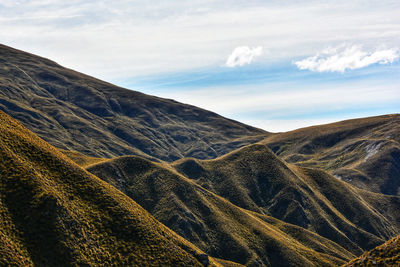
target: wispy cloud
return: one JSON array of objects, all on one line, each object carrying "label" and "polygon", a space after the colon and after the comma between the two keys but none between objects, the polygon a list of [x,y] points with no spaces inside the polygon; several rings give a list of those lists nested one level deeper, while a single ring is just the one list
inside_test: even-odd
[{"label": "wispy cloud", "polygon": [[229,67],[233,67],[242,66],[246,64],[250,64],[254,59],[255,57],[260,56],[263,52],[263,48],[260,46],[252,48],[251,48],[247,46],[239,46],[241,47],[236,47],[228,58],[226,62],[226,66]]},{"label": "wispy cloud", "polygon": [[262,45],[269,53],[263,64],[313,55],[319,48],[346,42],[363,44],[368,48],[384,44],[388,47],[396,47],[400,42],[400,18],[398,14],[400,2],[393,0],[354,1],[336,0],[319,1],[315,0],[305,1],[288,0],[283,5],[281,1],[237,0],[233,6],[231,1],[194,0],[186,3],[178,0],[130,1],[123,0],[107,1],[95,1],[73,0],[69,1],[49,0],[0,0],[0,39],[2,43],[53,59],[63,65],[112,82],[127,77],[188,70],[224,64],[230,51],[236,47],[231,44]]},{"label": "wispy cloud", "polygon": [[400,57],[400,53],[398,49],[387,49],[375,50],[374,52],[364,51],[361,46],[357,45],[345,46],[347,45],[342,45],[335,48],[328,48],[318,53],[314,56],[295,62],[295,64],[299,69],[320,72],[344,72],[347,70],[352,70],[366,67],[373,64],[385,64],[392,63]]}]

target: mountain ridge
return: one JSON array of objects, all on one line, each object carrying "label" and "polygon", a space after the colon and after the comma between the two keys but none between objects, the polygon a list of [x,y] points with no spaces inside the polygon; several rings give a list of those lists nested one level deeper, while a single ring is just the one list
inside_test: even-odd
[{"label": "mountain ridge", "polygon": [[[177,170],[211,191],[227,199],[236,205],[253,211],[270,215],[276,218],[311,230],[341,245],[350,251],[356,254],[363,250],[372,248],[398,233],[400,217],[392,217],[392,213],[378,209],[380,202],[385,203],[393,213],[400,207],[400,198],[386,196],[381,194],[375,195],[366,191],[362,191],[343,182],[320,170],[300,167],[288,164],[278,159],[272,151],[262,144],[254,144],[236,150],[217,159],[207,160],[182,159],[172,163]],[[185,168],[187,162],[190,162],[189,168]],[[195,172],[189,172],[192,168]]]},{"label": "mountain ridge", "polygon": [[[92,165],[86,169],[114,186],[139,203],[159,220],[188,240],[200,247],[212,256],[229,260],[250,266],[275,266],[282,263],[286,266],[336,266],[353,255],[343,248],[328,240],[299,227],[291,225],[265,215],[253,213],[235,206],[228,201],[200,186],[191,180],[181,175],[165,163],[156,163],[139,156],[125,156]],[[292,233],[292,235],[285,233],[282,229]]]},{"label": "mountain ridge", "polygon": [[35,135],[4,113],[0,111],[0,223],[0,263],[6,265],[30,266],[113,265],[117,264],[124,265],[188,265],[201,266],[206,265],[221,266],[217,261],[210,257],[205,258],[202,251],[163,225],[132,200],[113,187],[82,169],[53,147]]},{"label": "mountain ridge", "polygon": [[[2,151],[0,165],[0,249],[7,258],[0,260],[28,265],[61,265],[66,262],[93,265],[103,262],[199,265],[234,265],[238,262],[250,266],[273,266],[279,264],[290,266],[337,266],[381,244],[400,232],[400,114],[394,114],[350,120],[305,128],[283,133],[271,133],[222,117],[215,113],[192,106],[122,88],[61,66],[50,60],[0,45],[0,147]],[[1,111],[3,110],[35,133],[31,133]],[[132,232],[144,232],[142,239],[131,238]],[[159,259],[153,257],[156,250],[162,255]],[[97,249],[100,257],[94,256]]]},{"label": "mountain ridge", "polygon": [[393,195],[400,195],[400,114],[390,114],[386,115],[348,120],[322,125],[307,127],[284,133],[273,134],[260,142],[267,145],[280,157],[286,161],[300,166],[324,169],[336,177],[360,188],[374,192]]},{"label": "mountain ridge", "polygon": [[194,156],[200,158],[212,158],[223,154],[241,146],[263,139],[268,133],[262,130],[223,117],[215,113],[167,99],[152,96],[132,90],[125,89],[63,67],[49,60],[8,47],[0,44],[0,109],[20,120],[31,130],[58,148],[77,151],[90,156],[103,157],[112,157],[130,154],[139,155],[147,155],[169,161],[188,156]]}]

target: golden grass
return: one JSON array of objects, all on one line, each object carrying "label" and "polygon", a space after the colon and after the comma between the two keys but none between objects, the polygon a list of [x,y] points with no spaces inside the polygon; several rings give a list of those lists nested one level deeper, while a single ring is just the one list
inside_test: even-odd
[{"label": "golden grass", "polygon": [[60,151],[77,164],[83,168],[86,168],[90,166],[91,165],[103,162],[108,160],[110,159],[104,158],[100,158],[88,156],[76,151],[72,151],[60,149],[58,150]]},{"label": "golden grass", "polygon": [[300,166],[318,168],[326,170],[337,177],[360,188],[374,192],[395,195],[400,195],[400,187],[397,181],[400,176],[399,160],[400,150],[400,114],[395,114],[350,120],[329,124],[309,127],[288,132],[271,135],[261,142],[268,145],[277,155],[288,162],[295,163]]},{"label": "golden grass", "polygon": [[88,170],[116,187],[129,196],[150,212],[159,220],[178,233],[211,255],[220,258],[248,265],[259,264],[269,266],[280,264],[287,266],[336,266],[352,258],[353,255],[338,245],[316,234],[299,227],[294,226],[265,215],[257,214],[238,207],[221,197],[200,186],[192,180],[180,174],[164,163],[156,163],[137,156],[127,156],[90,166]]},{"label": "golden grass", "polygon": [[324,171],[287,164],[274,155],[268,148],[260,144],[255,144],[237,150],[217,159],[211,160],[182,159],[173,163],[176,170],[190,178],[198,184],[227,199],[237,206],[259,213],[270,215],[276,218],[308,229],[337,243],[356,255],[360,255],[364,251],[372,248],[397,234],[400,229],[400,213],[399,197],[392,197],[361,190],[335,178]]},{"label": "golden grass", "polygon": [[365,253],[359,257],[355,259],[344,265],[345,266],[353,267],[364,266],[400,266],[400,236],[397,236],[381,245]]},{"label": "golden grass", "polygon": [[224,154],[236,148],[262,140],[268,133],[262,130],[223,117],[215,113],[192,106],[126,89],[111,84],[63,67],[47,59],[23,52],[0,44],[0,109],[23,123],[28,128],[55,147],[73,151],[78,151],[86,155],[109,158],[124,155],[149,155],[163,160],[170,161],[187,156],[193,156],[201,158],[213,158]]},{"label": "golden grass", "polygon": [[[0,265],[47,266],[77,266],[88,265],[92,266],[129,265],[169,265],[202,266],[199,260],[202,251],[173,232],[157,221],[147,212],[132,200],[113,187],[83,170],[60,152],[27,130],[21,125],[2,112],[0,112],[0,233]],[[210,259],[212,265],[221,265],[217,262]]]}]

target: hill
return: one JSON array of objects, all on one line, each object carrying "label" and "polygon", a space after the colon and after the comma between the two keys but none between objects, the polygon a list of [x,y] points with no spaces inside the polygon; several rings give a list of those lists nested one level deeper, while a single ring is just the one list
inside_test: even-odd
[{"label": "hill", "polygon": [[358,266],[400,266],[400,236],[397,236],[381,245],[365,253],[358,258],[353,260],[344,266],[349,266],[353,267]]},{"label": "hill", "polygon": [[196,107],[122,88],[113,85],[63,67],[49,60],[2,45],[0,45],[0,109],[20,121],[28,128],[45,140],[58,148],[80,152],[86,155],[106,158],[124,155],[147,155],[169,161],[189,156],[206,159],[217,157],[244,145],[256,142],[268,135],[265,131],[248,126]]},{"label": "hill", "polygon": [[302,167],[286,163],[278,158],[273,152],[264,145],[254,144],[237,150],[219,158],[212,160],[182,159],[172,164],[176,170],[201,186],[228,200],[239,207],[259,213],[268,215],[283,221],[303,227],[335,242],[354,254],[359,256],[363,251],[371,249],[399,233],[400,229],[400,197],[373,193],[359,189],[340,180],[321,170]]},{"label": "hill", "polygon": [[220,266],[220,261],[210,258],[197,248],[160,223],[135,202],[108,184],[82,169],[57,150],[2,112],[0,112],[0,266],[112,266],[143,265],[198,266],[211,265]]},{"label": "hill", "polygon": [[272,217],[240,208],[228,201],[200,186],[192,180],[179,174],[166,163],[157,163],[138,156],[125,156],[92,165],[87,169],[91,172],[122,191],[136,201],[157,219],[176,232],[212,256],[236,262],[250,266],[336,266],[344,263],[354,255],[335,243],[303,228],[283,222]]},{"label": "hill", "polygon": [[350,120],[329,124],[310,127],[284,133],[275,134],[268,137],[261,142],[266,144],[280,157],[288,162],[301,166],[325,169],[337,178],[363,189],[374,192],[392,195],[400,195],[400,114],[388,115]]}]

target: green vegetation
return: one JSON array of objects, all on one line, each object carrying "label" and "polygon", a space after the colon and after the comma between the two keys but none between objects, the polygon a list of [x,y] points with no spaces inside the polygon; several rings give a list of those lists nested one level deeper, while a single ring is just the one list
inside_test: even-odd
[{"label": "green vegetation", "polygon": [[381,245],[365,253],[358,258],[353,260],[345,265],[346,266],[356,267],[357,266],[400,266],[400,236],[397,236]]},{"label": "green vegetation", "polygon": [[[177,235],[156,220],[147,212],[132,200],[108,184],[88,173],[72,162],[68,158],[0,111],[0,261],[0,265],[37,266],[106,266],[141,265],[202,266],[204,262],[201,250]],[[217,261],[209,258],[211,265],[220,265]]]},{"label": "green vegetation", "polygon": [[280,157],[288,162],[295,163],[300,166],[319,168],[326,170],[337,177],[360,188],[374,192],[393,195],[400,195],[400,114],[382,116],[350,120],[324,125],[309,127],[285,133],[273,134],[261,142],[266,144]]}]

